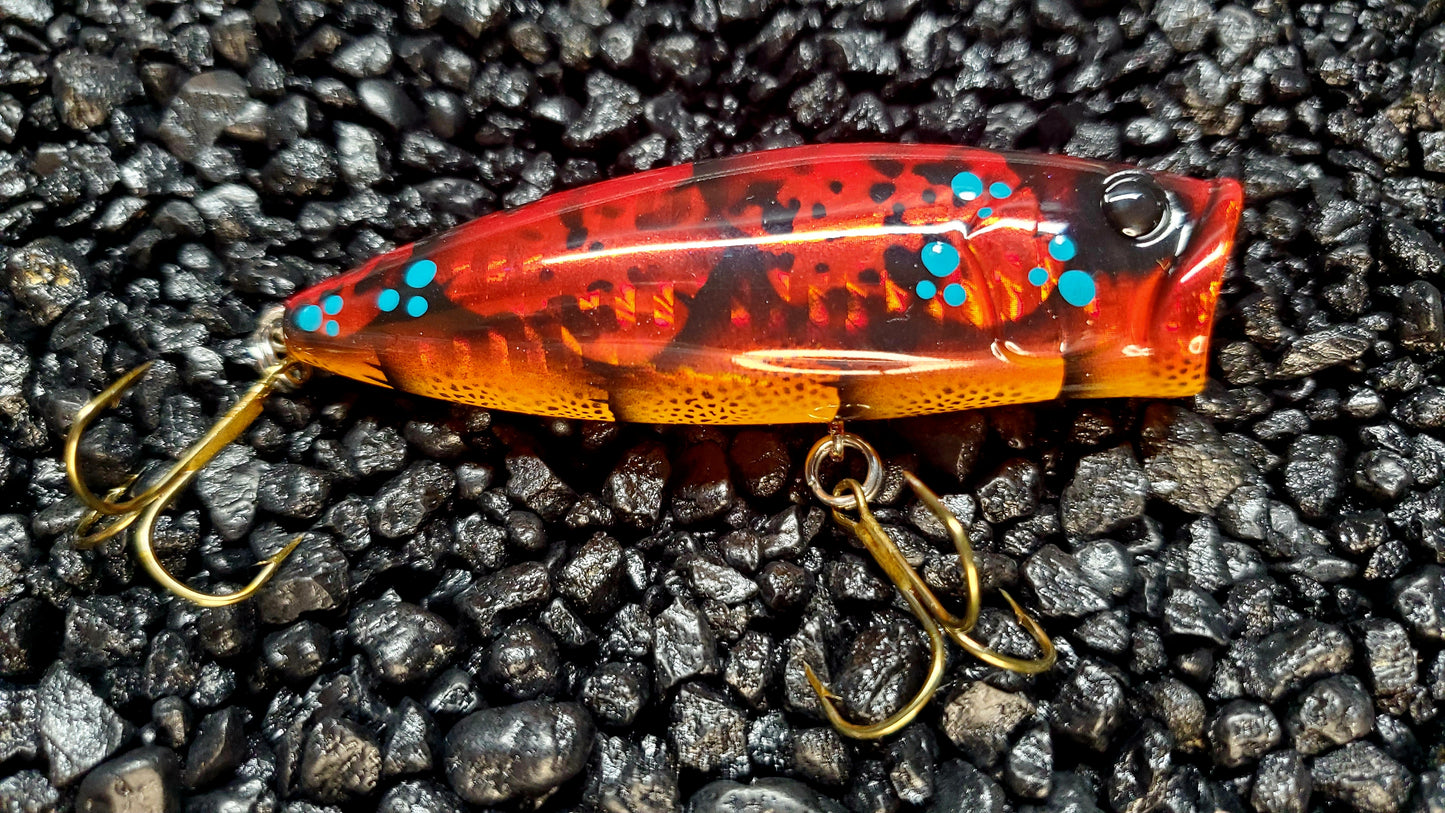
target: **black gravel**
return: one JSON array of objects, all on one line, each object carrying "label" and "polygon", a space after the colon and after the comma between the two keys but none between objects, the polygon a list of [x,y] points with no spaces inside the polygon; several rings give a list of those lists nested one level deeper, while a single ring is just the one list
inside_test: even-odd
[{"label": "black gravel", "polygon": [[[1437,359],[1445,349],[1445,5],[1374,0],[1308,4],[1159,0],[1144,3],[874,0],[793,6],[774,0],[620,3],[483,0],[163,2],[0,1],[0,811],[620,810],[1285,812],[1445,810],[1445,395]],[[255,602],[203,610],[160,592],[121,543],[78,551],[70,531],[80,513],[58,457],[63,433],[83,400],[142,360],[157,360],[147,380],[81,447],[96,489],[181,451],[249,378],[243,341],[262,307],[384,250],[479,215],[603,178],[741,150],[842,140],[925,141],[1071,153],[1244,182],[1249,202],[1223,296],[1208,389],[1192,401],[1045,404],[859,427],[896,466],[919,470],[971,529],[986,586],[1010,588],[1043,621],[1060,648],[1058,667],[1030,679],[954,655],[939,696],[911,727],[878,744],[845,740],[827,725],[802,674],[813,663],[854,716],[886,715],[922,680],[924,641],[891,588],[801,486],[799,461],[821,429],[587,425],[453,407],[324,376],[273,403],[157,529],[164,561],[200,586],[243,584],[253,562],[302,536],[301,546]],[[935,589],[957,597],[960,582],[938,526],[891,476],[878,515]],[[1027,655],[1029,642],[992,597],[978,634],[996,647]]]}]

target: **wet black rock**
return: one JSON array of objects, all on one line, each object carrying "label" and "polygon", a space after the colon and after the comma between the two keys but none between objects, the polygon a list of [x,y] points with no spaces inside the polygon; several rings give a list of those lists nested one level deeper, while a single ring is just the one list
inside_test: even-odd
[{"label": "wet black rock", "polygon": [[680,687],[671,705],[668,734],[681,767],[706,773],[717,772],[732,778],[746,775],[749,766],[746,744],[747,721],[744,713],[721,694],[701,683],[691,682]]},{"label": "wet black rock", "polygon": [[1100,593],[1076,558],[1053,545],[1046,545],[1028,559],[1021,570],[1023,577],[1036,594],[1040,608],[1046,615],[1080,617],[1109,608],[1111,604],[1108,598]]},{"label": "wet black rock", "polygon": [[322,804],[335,804],[369,795],[376,787],[380,777],[381,761],[380,749],[372,732],[349,720],[328,716],[321,719],[307,734],[298,771],[298,786],[305,795]]},{"label": "wet black rock", "polygon": [[471,714],[452,727],[445,739],[445,771],[452,788],[465,801],[479,805],[492,805],[511,800],[544,795],[581,772],[593,748],[594,726],[586,711],[579,704],[528,701],[519,704],[488,709]]},{"label": "wet black rock", "polygon": [[130,725],[84,681],[57,662],[46,671],[38,686],[38,730],[41,750],[48,762],[50,781],[59,787],[72,782],[115,752],[130,734]]},{"label": "wet black rock", "polygon": [[326,146],[315,140],[302,139],[277,152],[262,169],[262,178],[265,189],[275,194],[293,197],[324,196],[330,194],[337,179],[337,163],[334,153]]},{"label": "wet black rock", "polygon": [[1094,750],[1103,751],[1108,747],[1115,732],[1123,722],[1125,707],[1124,688],[1115,676],[1091,661],[1084,661],[1072,677],[1061,689],[1052,719],[1055,730]]},{"label": "wet black rock", "polygon": [[802,605],[808,600],[813,588],[813,576],[805,569],[791,562],[775,561],[767,564],[763,569],[758,579],[759,591],[762,601],[770,608],[778,612],[784,612]]},{"label": "wet black rock", "polygon": [[526,562],[482,577],[457,597],[458,608],[474,623],[483,636],[491,636],[497,616],[503,612],[540,607],[551,596],[552,588],[546,567],[538,562]]},{"label": "wet black rock", "polygon": [[576,149],[592,146],[609,137],[622,135],[641,115],[640,95],[636,89],[620,80],[601,73],[592,73],[586,80],[587,103],[580,116],[569,125],[563,135],[564,142],[569,148]]},{"label": "wet black rock", "polygon": [[556,643],[548,632],[532,623],[523,621],[503,629],[491,643],[481,675],[484,680],[510,697],[521,700],[556,694],[560,688],[559,657]]},{"label": "wet black rock", "polygon": [[717,780],[703,787],[689,800],[688,813],[736,813],[747,810],[766,810],[781,813],[844,813],[845,807],[797,780],[780,777],[767,777],[753,780],[746,785],[730,780]]},{"label": "wet black rock", "polygon": [[662,511],[664,489],[671,474],[671,465],[667,458],[666,450],[661,444],[653,442],[636,447],[625,454],[604,485],[602,496],[622,520],[645,527],[656,522]]},{"label": "wet black rock", "polygon": [[716,637],[706,618],[698,608],[680,600],[675,602],[658,617],[653,632],[653,653],[659,691],[666,691],[675,685],[696,676],[717,674],[718,669]]},{"label": "wet black rock", "polygon": [[775,674],[774,664],[775,650],[771,637],[755,630],[749,630],[729,649],[724,670],[724,679],[744,700],[754,707],[761,707]]},{"label": "wet black rock", "polygon": [[618,737],[598,737],[588,783],[583,795],[584,803],[597,810],[626,810],[641,813],[666,813],[680,809],[681,804],[678,772],[675,762],[665,742],[656,736],[644,735],[639,746]]},{"label": "wet black rock", "polygon": [[5,812],[30,813],[30,811],[46,811],[58,809],[60,794],[45,778],[40,772],[33,770],[19,770],[0,781],[0,800],[9,805]]},{"label": "wet black rock", "polygon": [[392,786],[380,799],[376,808],[377,813],[465,813],[465,805],[452,791],[437,783],[428,781],[408,780]]},{"label": "wet black rock", "polygon": [[793,746],[791,763],[800,777],[816,785],[836,787],[843,784],[849,778],[852,765],[851,756],[841,736],[835,729],[818,727],[794,732],[792,739]]},{"label": "wet black rock", "polygon": [[78,787],[74,810],[86,813],[117,813],[121,811],[144,810],[159,813],[175,813],[182,808],[176,755],[171,750],[157,747],[142,747],[101,764],[88,773]]},{"label": "wet black rock", "polygon": [[58,56],[52,64],[52,86],[60,119],[65,125],[78,130],[86,130],[103,126],[108,122],[113,109],[141,92],[140,82],[129,65],[105,57],[86,54],[70,53]]},{"label": "wet black rock", "polygon": [[920,686],[929,659],[926,646],[912,618],[898,613],[891,612],[872,617],[866,629],[851,642],[845,659],[837,671],[829,688],[837,695],[839,705],[849,718],[868,722],[877,722],[892,714],[909,700]]},{"label": "wet black rock", "polygon": [[439,740],[434,721],[420,704],[409,697],[400,702],[387,723],[387,736],[382,745],[382,776],[388,777],[426,772],[435,767],[434,747]]},{"label": "wet black rock", "polygon": [[1375,695],[1379,697],[1389,697],[1405,691],[1415,685],[1418,677],[1417,653],[1410,643],[1406,630],[1397,622],[1386,619],[1368,619],[1357,625],[1362,637]]},{"label": "wet black rock", "polygon": [[195,724],[195,715],[193,709],[183,698],[173,696],[159,698],[151,707],[151,722],[155,729],[157,743],[173,747],[181,747],[189,741]]},{"label": "wet black rock", "polygon": [[690,582],[699,595],[728,604],[738,604],[752,598],[758,594],[757,584],[734,569],[725,565],[721,565],[698,557],[691,564],[689,571],[691,577]]},{"label": "wet black rock", "polygon": [[1150,483],[1130,448],[1121,446],[1081,459],[1069,484],[1061,496],[1060,505],[1064,529],[1072,537],[1093,537],[1118,528],[1143,515]]},{"label": "wet black rock", "polygon": [[400,538],[416,533],[427,516],[442,505],[450,496],[456,485],[456,477],[450,469],[434,461],[425,460],[413,464],[378,490],[373,505],[372,523],[374,531],[388,538]]},{"label": "wet black rock", "polygon": [[0,20],[14,20],[20,23],[38,27],[48,22],[54,14],[53,5],[47,0],[5,0],[0,6]]},{"label": "wet black rock", "polygon": [[573,606],[585,614],[596,615],[611,609],[617,601],[622,577],[622,547],[616,540],[599,533],[579,547],[574,555],[563,567],[557,577],[557,590],[572,602]]},{"label": "wet black rock", "polygon": [[179,89],[162,116],[158,133],[172,154],[185,161],[193,161],[214,145],[220,135],[241,113],[248,99],[248,92],[244,79],[233,72],[223,70],[199,74],[186,81]]},{"label": "wet black rock", "polygon": [[1345,631],[1336,626],[1308,620],[1290,626],[1261,640],[1257,646],[1249,649],[1245,685],[1256,697],[1272,702],[1311,678],[1343,672],[1353,661],[1353,645]]},{"label": "wet black rock", "polygon": [[1445,427],[1445,389],[1434,386],[1424,386],[1416,389],[1410,393],[1395,406],[1393,413],[1397,418],[1413,428],[1422,429],[1436,429]]},{"label": "wet black rock", "polygon": [[1392,813],[1403,809],[1412,789],[1413,778],[1410,771],[1375,745],[1367,742],[1356,742],[1315,759],[1312,769],[1313,785],[1320,796],[1347,804],[1364,813]]},{"label": "wet black rock", "polygon": [[1445,347],[1445,307],[1440,290],[1431,283],[1421,279],[1404,286],[1397,304],[1398,334],[1401,344],[1410,350],[1426,352],[1437,352]]},{"label": "wet black rock", "polygon": [[624,727],[631,725],[650,699],[649,672],[640,664],[628,662],[609,662],[603,664],[583,681],[580,699],[598,723],[603,726]]},{"label": "wet black rock", "polygon": [[5,276],[8,289],[29,320],[38,325],[51,325],[70,307],[86,295],[92,283],[92,269],[90,264],[72,244],[53,237],[43,237],[9,252],[5,262]]},{"label": "wet black rock", "polygon": [[456,635],[451,626],[439,616],[421,607],[401,601],[393,592],[379,599],[358,605],[352,613],[349,624],[349,635],[366,654],[376,672],[387,682],[406,683],[428,679],[438,672],[451,659],[456,643]]},{"label": "wet black rock", "polygon": [[1342,464],[1341,458],[1347,449],[1340,438],[1304,435],[1291,442],[1284,470],[1285,488],[1306,517],[1324,517],[1340,497],[1343,485]]},{"label": "wet black rock", "polygon": [[1054,769],[1054,749],[1049,727],[1043,725],[1033,725],[1017,738],[1008,752],[1004,772],[1004,783],[1012,793],[1026,799],[1037,800],[1047,799],[1052,790],[1052,781]]},{"label": "wet black rock", "polygon": [[567,484],[560,480],[546,463],[534,455],[520,455],[507,458],[506,465],[509,477],[506,486],[507,495],[521,503],[545,519],[557,519],[576,501],[577,495]]},{"label": "wet black rock", "polygon": [[1384,245],[1393,262],[1413,277],[1426,277],[1438,274],[1445,260],[1445,251],[1429,233],[1406,220],[1398,218],[1387,218],[1383,225]]},{"label": "wet black rock", "polygon": [[1278,751],[1264,756],[1259,760],[1249,801],[1259,813],[1304,813],[1311,808],[1309,804],[1313,787],[1313,779],[1303,758],[1297,753],[1289,751]]},{"label": "wet black rock", "polygon": [[316,534],[307,534],[258,595],[257,608],[262,621],[269,624],[282,624],[292,622],[307,612],[337,609],[346,605],[350,592],[350,574],[346,557],[333,545]]},{"label": "wet black rock", "polygon": [[992,766],[1007,751],[1010,734],[1035,711],[1035,704],[1022,694],[1002,691],[982,682],[974,682],[955,691],[948,699],[943,708],[942,728],[947,737],[973,760],[986,767]]},{"label": "wet black rock", "polygon": [[1437,640],[1445,637],[1445,569],[1428,563],[1412,574],[1400,577],[1391,583],[1394,606],[1403,620],[1411,626],[1418,635]]},{"label": "wet black rock", "polygon": [[992,523],[999,523],[1033,514],[1037,507],[1042,486],[1041,472],[1032,462],[1020,459],[1006,461],[978,490],[979,506],[985,518]]},{"label": "wet black rock", "polygon": [[317,674],[329,658],[331,647],[331,636],[326,628],[312,621],[302,621],[267,635],[262,644],[262,655],[267,666],[281,675],[286,681],[299,682]]},{"label": "wet black rock", "polygon": [[1246,478],[1245,464],[1213,426],[1194,412],[1165,405],[1154,405],[1147,410],[1144,429],[1144,469],[1149,481],[1150,493],[1190,513],[1208,514],[1221,504]]},{"label": "wet black rock", "polygon": [[937,774],[935,795],[926,809],[938,813],[954,810],[975,810],[981,813],[1004,813],[1008,804],[1005,792],[993,779],[965,760],[953,759],[940,765]]},{"label": "wet black rock", "polygon": [[1151,809],[1162,802],[1166,796],[1172,767],[1172,741],[1167,729],[1156,721],[1146,719],[1137,733],[1130,738],[1107,780],[1105,789],[1108,801],[1115,810],[1131,813]]},{"label": "wet black rock", "polygon": [[1342,675],[1317,681],[1304,689],[1292,703],[1286,724],[1296,749],[1303,754],[1312,755],[1368,735],[1374,728],[1373,701],[1361,682],[1352,675]]},{"label": "wet black rock", "polygon": [[244,761],[246,754],[246,736],[244,728],[249,716],[242,707],[230,706],[202,717],[185,757],[184,766],[179,776],[186,788],[203,787],[225,777]]},{"label": "wet black rock", "polygon": [[1226,704],[1217,711],[1209,723],[1208,734],[1215,762],[1227,768],[1237,768],[1258,758],[1274,748],[1281,739],[1281,727],[1268,706],[1254,701],[1236,700]]},{"label": "wet black rock", "polygon": [[1369,349],[1374,337],[1370,332],[1356,325],[1345,325],[1326,329],[1305,335],[1294,341],[1281,357],[1275,369],[1276,376],[1283,379],[1299,378],[1317,373],[1327,368],[1358,359]]}]

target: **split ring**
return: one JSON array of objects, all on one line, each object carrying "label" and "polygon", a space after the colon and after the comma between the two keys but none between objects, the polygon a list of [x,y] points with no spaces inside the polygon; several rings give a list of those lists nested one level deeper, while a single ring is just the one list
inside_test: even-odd
[{"label": "split ring", "polygon": [[882,488],[884,471],[880,456],[873,447],[859,436],[846,432],[828,434],[816,442],[807,454],[805,465],[805,479],[818,500],[835,509],[856,507],[856,497],[851,494],[835,495],[823,487],[821,476],[821,470],[824,458],[833,458],[833,448],[840,446],[845,449],[851,448],[861,453],[867,461],[867,472],[862,484],[864,499],[871,501],[877,498]]}]

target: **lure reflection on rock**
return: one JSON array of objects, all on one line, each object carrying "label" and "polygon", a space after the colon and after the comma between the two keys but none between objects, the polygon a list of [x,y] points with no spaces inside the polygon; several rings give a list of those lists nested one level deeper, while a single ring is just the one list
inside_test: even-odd
[{"label": "lure reflection on rock", "polygon": [[1055,156],[1001,153],[945,146],[861,144],[790,148],[661,169],[550,196],[529,206],[483,217],[442,236],[403,247],[291,298],[283,324],[289,357],[335,373],[414,393],[496,409],[568,418],[665,423],[753,424],[901,417],[1059,398],[1193,395],[1203,386],[1216,300],[1241,208],[1241,187],[1231,180],[1204,181]]}]

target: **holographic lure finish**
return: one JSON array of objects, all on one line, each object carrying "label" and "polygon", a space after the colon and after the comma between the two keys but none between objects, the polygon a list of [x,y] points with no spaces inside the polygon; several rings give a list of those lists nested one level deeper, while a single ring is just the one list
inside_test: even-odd
[{"label": "holographic lure finish", "polygon": [[491,408],[564,418],[698,424],[754,424],[901,417],[1058,398],[1192,395],[1203,386],[1215,306],[1242,205],[1240,184],[1228,179],[1206,181],[1063,157],[924,145],[849,144],[780,149],[656,170],[559,193],[514,210],[488,215],[443,235],[399,248],[295,296],[286,304],[285,343],[293,358],[332,372],[409,392]]}]

